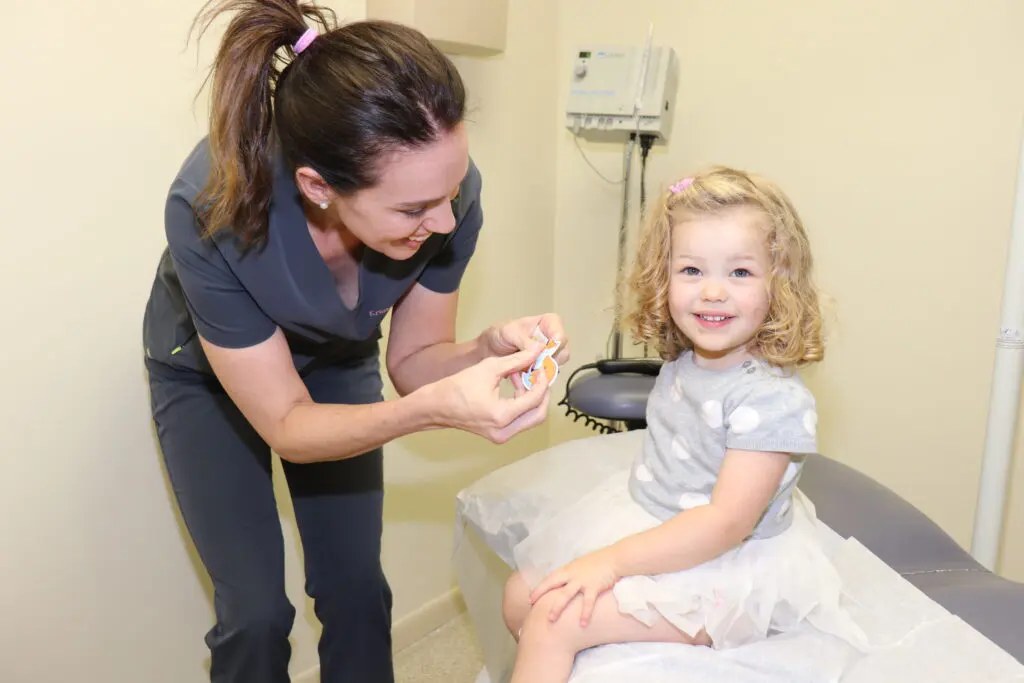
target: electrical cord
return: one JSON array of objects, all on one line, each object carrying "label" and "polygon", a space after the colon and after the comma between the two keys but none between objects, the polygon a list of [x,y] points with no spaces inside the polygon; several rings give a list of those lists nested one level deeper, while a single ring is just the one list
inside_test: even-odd
[{"label": "electrical cord", "polygon": [[566,383],[565,393],[558,405],[565,408],[566,416],[572,418],[574,423],[583,420],[585,426],[603,435],[617,433],[621,430],[574,409],[571,405],[569,401],[572,383],[577,374],[583,371],[597,369],[598,363],[591,363],[580,366],[572,372]]},{"label": "electrical cord", "polygon": [[656,139],[654,135],[648,134],[640,134],[641,160],[640,197],[640,210],[642,219],[646,203],[646,177],[647,159],[651,149]]},{"label": "electrical cord", "polygon": [[647,204],[647,157],[650,153],[650,149],[654,144],[654,135],[640,135],[640,216],[643,217],[643,212],[644,208]]},{"label": "electrical cord", "polygon": [[584,160],[590,167],[601,179],[610,184],[617,185],[622,184],[626,180],[625,178],[618,180],[612,180],[606,177],[589,159],[579,142],[579,135],[574,130],[573,135],[573,140]]}]

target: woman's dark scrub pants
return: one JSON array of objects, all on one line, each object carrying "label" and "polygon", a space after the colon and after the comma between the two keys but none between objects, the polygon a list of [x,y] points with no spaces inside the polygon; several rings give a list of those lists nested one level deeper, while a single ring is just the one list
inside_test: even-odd
[{"label": "woman's dark scrub pants", "polygon": [[[215,380],[148,359],[153,415],[168,474],[185,522],[213,583],[217,623],[205,637],[212,654],[211,679],[214,683],[286,683],[291,650],[288,638],[297,612],[285,595],[283,536],[272,485],[271,451]],[[282,461],[304,550],[307,593],[312,597],[323,630],[319,647],[323,683],[392,683],[391,627],[392,594],[380,563],[383,495],[382,448],[351,459],[303,465]],[[315,402],[357,404],[382,401],[382,383],[376,357],[358,365],[320,367],[303,378]]]}]

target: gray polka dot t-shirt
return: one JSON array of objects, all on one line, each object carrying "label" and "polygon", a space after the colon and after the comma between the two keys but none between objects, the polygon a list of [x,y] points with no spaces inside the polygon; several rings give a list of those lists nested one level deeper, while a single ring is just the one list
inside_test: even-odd
[{"label": "gray polka dot t-shirt", "polygon": [[801,473],[805,455],[817,452],[816,434],[817,416],[814,397],[795,372],[783,370],[757,360],[748,360],[731,368],[719,370],[704,369],[695,365],[692,350],[663,366],[647,404],[647,434],[630,476],[630,492],[635,501],[662,522],[687,509],[708,504],[727,449],[787,452],[792,456],[777,493],[752,534],[752,538],[771,537],[786,529],[791,521],[791,496]]}]

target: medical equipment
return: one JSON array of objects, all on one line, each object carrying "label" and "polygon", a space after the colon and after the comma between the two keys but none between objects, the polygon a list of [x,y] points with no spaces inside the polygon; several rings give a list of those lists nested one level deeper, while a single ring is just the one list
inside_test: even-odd
[{"label": "medical equipment", "polygon": [[575,133],[590,130],[651,135],[667,142],[671,134],[674,114],[673,107],[678,85],[678,65],[675,50],[666,46],[652,46],[649,39],[647,46],[583,45],[576,52],[566,111],[566,126]]}]

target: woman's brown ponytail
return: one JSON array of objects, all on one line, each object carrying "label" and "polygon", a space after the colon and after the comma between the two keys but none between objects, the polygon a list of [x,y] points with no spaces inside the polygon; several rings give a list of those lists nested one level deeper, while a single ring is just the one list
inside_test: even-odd
[{"label": "woman's brown ponytail", "polygon": [[[236,13],[227,28],[213,66],[209,142],[212,165],[208,181],[195,204],[200,223],[207,236],[227,228],[247,247],[264,241],[273,186],[272,154],[278,142],[286,163],[293,169],[303,165],[314,169],[339,193],[352,193],[372,186],[378,181],[379,163],[386,151],[427,145],[462,122],[466,110],[463,82],[451,61],[416,29],[383,21],[362,21],[336,28],[333,10],[295,0],[210,0],[194,21],[205,31],[214,19],[227,12]],[[292,47],[311,25],[322,33],[297,57]]]},{"label": "woman's brown ponytail", "polygon": [[272,194],[272,172],[270,152],[272,143],[274,91],[283,67],[279,54],[280,48],[287,48],[291,57],[290,46],[305,32],[307,16],[326,30],[333,22],[334,16],[331,10],[308,5],[302,6],[294,0],[210,0],[196,18],[193,28],[200,26],[200,37],[218,16],[226,12],[236,13],[227,27],[207,82],[212,78],[209,132],[211,167],[208,182],[196,202],[197,212],[205,233],[209,235],[228,226],[247,246],[259,242],[265,235],[268,209]]}]

